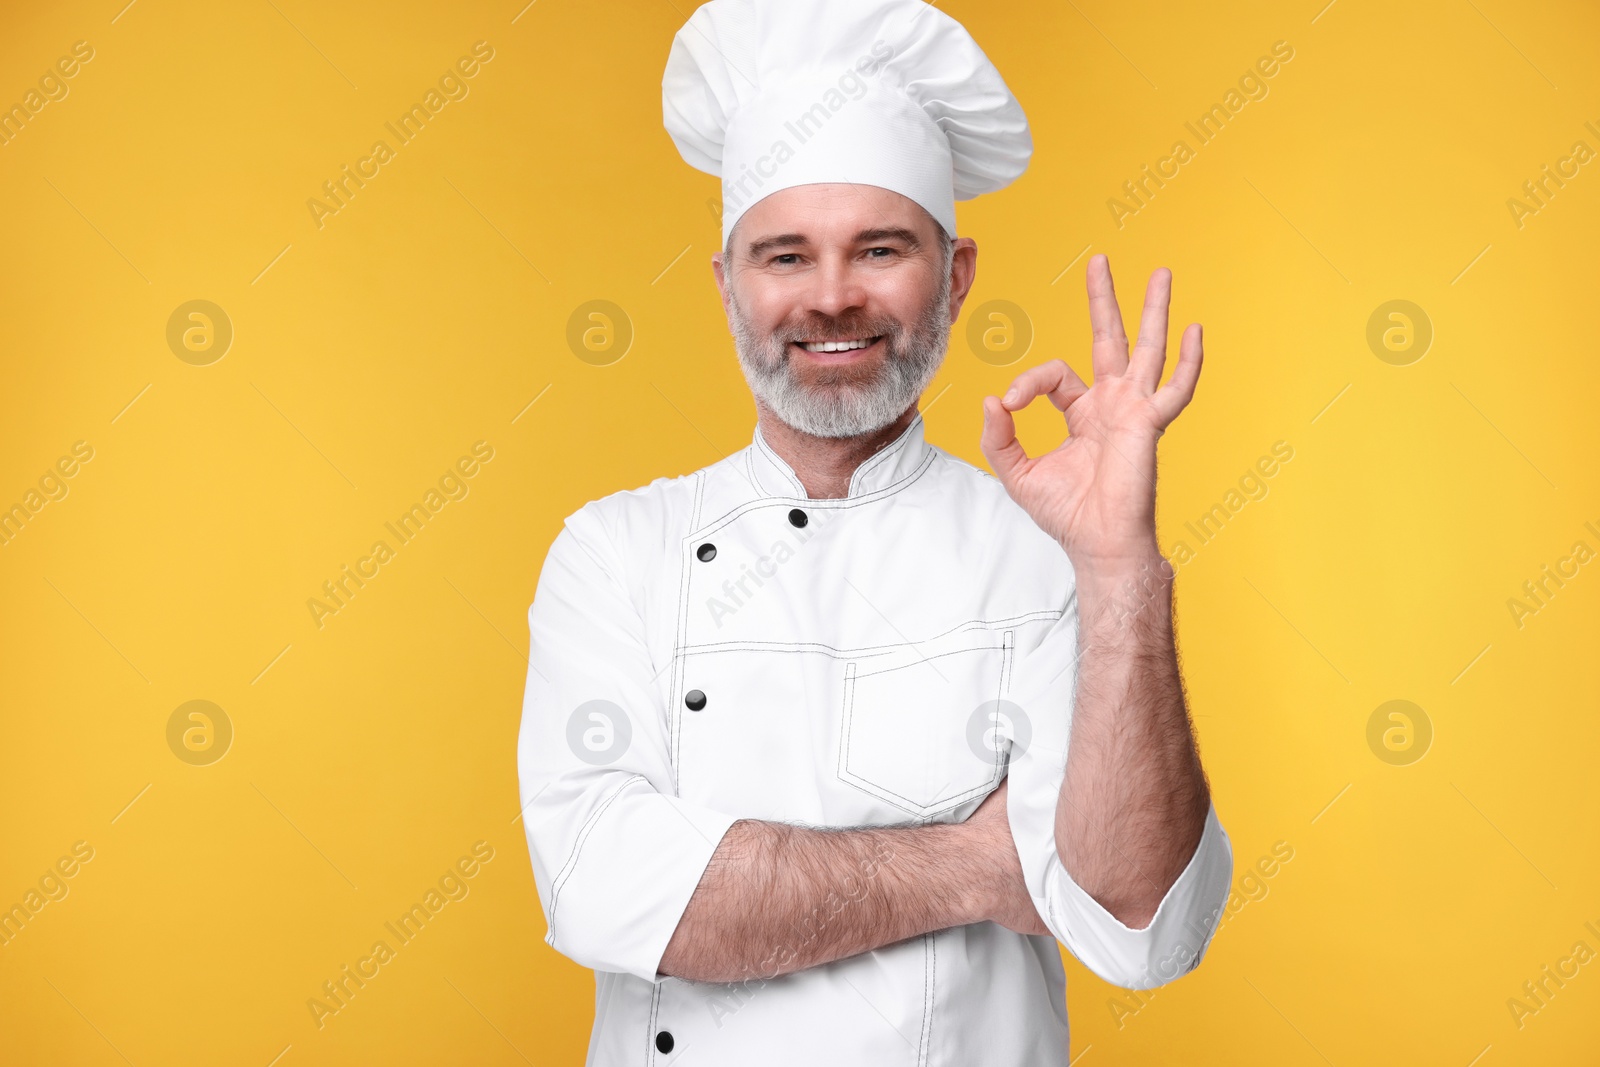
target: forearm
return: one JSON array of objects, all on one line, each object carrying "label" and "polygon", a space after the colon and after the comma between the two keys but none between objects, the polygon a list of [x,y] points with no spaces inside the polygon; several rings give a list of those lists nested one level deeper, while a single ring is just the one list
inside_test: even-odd
[{"label": "forearm", "polygon": [[689,980],[727,982],[753,977],[770,978],[853,955],[933,931],[981,920],[981,886],[992,877],[964,824],[849,830],[820,830],[746,819],[733,825],[719,844],[659,964],[662,973]]},{"label": "forearm", "polygon": [[1138,568],[1119,568],[1113,573],[1081,572],[1078,586],[1080,663],[1068,758],[1056,816],[1056,843],[1061,859],[1074,881],[1128,927],[1144,928],[1198,846],[1209,804],[1209,792],[1195,746],[1178,665],[1172,623],[1172,582],[1166,562],[1157,556]]}]

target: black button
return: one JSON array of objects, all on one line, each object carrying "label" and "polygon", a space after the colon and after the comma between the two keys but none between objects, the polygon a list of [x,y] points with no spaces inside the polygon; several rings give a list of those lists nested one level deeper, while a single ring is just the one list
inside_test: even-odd
[{"label": "black button", "polygon": [[700,711],[706,706],[707,700],[706,695],[701,691],[697,689],[689,691],[686,695],[685,702],[690,711]]},{"label": "black button", "polygon": [[797,528],[802,528],[806,526],[808,522],[808,515],[802,510],[797,508],[791,510],[788,515],[788,519],[793,526]]},{"label": "black button", "polygon": [[663,1030],[657,1033],[655,1040],[656,1048],[663,1054],[669,1053],[674,1049],[675,1042],[672,1034],[668,1031]]},{"label": "black button", "polygon": [[703,562],[709,562],[715,558],[717,550],[714,544],[707,542],[697,547],[696,554],[699,560]]}]

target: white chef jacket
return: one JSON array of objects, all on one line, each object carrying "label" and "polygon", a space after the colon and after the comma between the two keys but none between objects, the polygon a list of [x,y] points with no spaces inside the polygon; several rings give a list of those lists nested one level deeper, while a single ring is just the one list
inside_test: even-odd
[{"label": "white chef jacket", "polygon": [[[702,470],[594,501],[570,516],[550,547],[530,610],[531,651],[518,753],[524,822],[550,946],[597,972],[596,1014],[588,1065],[1016,1065],[1068,1063],[1064,973],[1056,943],[987,922],[951,928],[781,977],[723,985],[658,975],[660,958],[719,840],[736,819],[758,819],[829,828],[964,821],[1009,772],[1008,817],[1033,904],[1058,941],[1107,982],[1135,989],[1161,985],[1198,965],[1230,892],[1232,849],[1212,807],[1196,851],[1144,930],[1126,928],[1074,882],[1057,856],[1053,831],[1077,677],[1075,576],[1066,554],[989,474],[926,442],[920,414],[901,436],[855,470],[846,499],[811,500],[794,472],[757,431],[750,446]],[[841,886],[816,923],[850,905],[851,886]]]}]

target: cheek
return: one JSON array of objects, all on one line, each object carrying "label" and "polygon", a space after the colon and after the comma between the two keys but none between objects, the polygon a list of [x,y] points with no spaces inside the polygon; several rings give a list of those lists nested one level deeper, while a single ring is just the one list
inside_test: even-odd
[{"label": "cheek", "polygon": [[868,289],[868,312],[886,315],[906,325],[916,323],[927,313],[927,309],[943,294],[944,288],[931,270],[899,270]]},{"label": "cheek", "polygon": [[914,329],[927,313],[930,301],[928,293],[919,289],[914,291],[906,291],[897,293],[892,301],[887,300],[878,302],[876,306],[884,315],[893,319],[906,329]]},{"label": "cheek", "polygon": [[738,295],[738,308],[747,326],[759,336],[766,337],[781,329],[787,324],[794,324],[804,320],[804,306],[780,286],[760,284],[746,287]]}]

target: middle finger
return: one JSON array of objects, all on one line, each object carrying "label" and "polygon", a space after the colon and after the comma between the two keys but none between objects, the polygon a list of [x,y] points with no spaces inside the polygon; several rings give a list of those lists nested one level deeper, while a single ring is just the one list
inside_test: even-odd
[{"label": "middle finger", "polygon": [[1088,262],[1087,283],[1090,318],[1093,339],[1092,366],[1094,377],[1097,382],[1104,377],[1121,375],[1126,371],[1128,364],[1128,343],[1106,255],[1098,254]]},{"label": "middle finger", "polygon": [[1159,383],[1165,360],[1172,273],[1166,268],[1159,268],[1150,276],[1143,308],[1138,339],[1134,347],[1131,362],[1131,373],[1149,389],[1154,390]]}]

